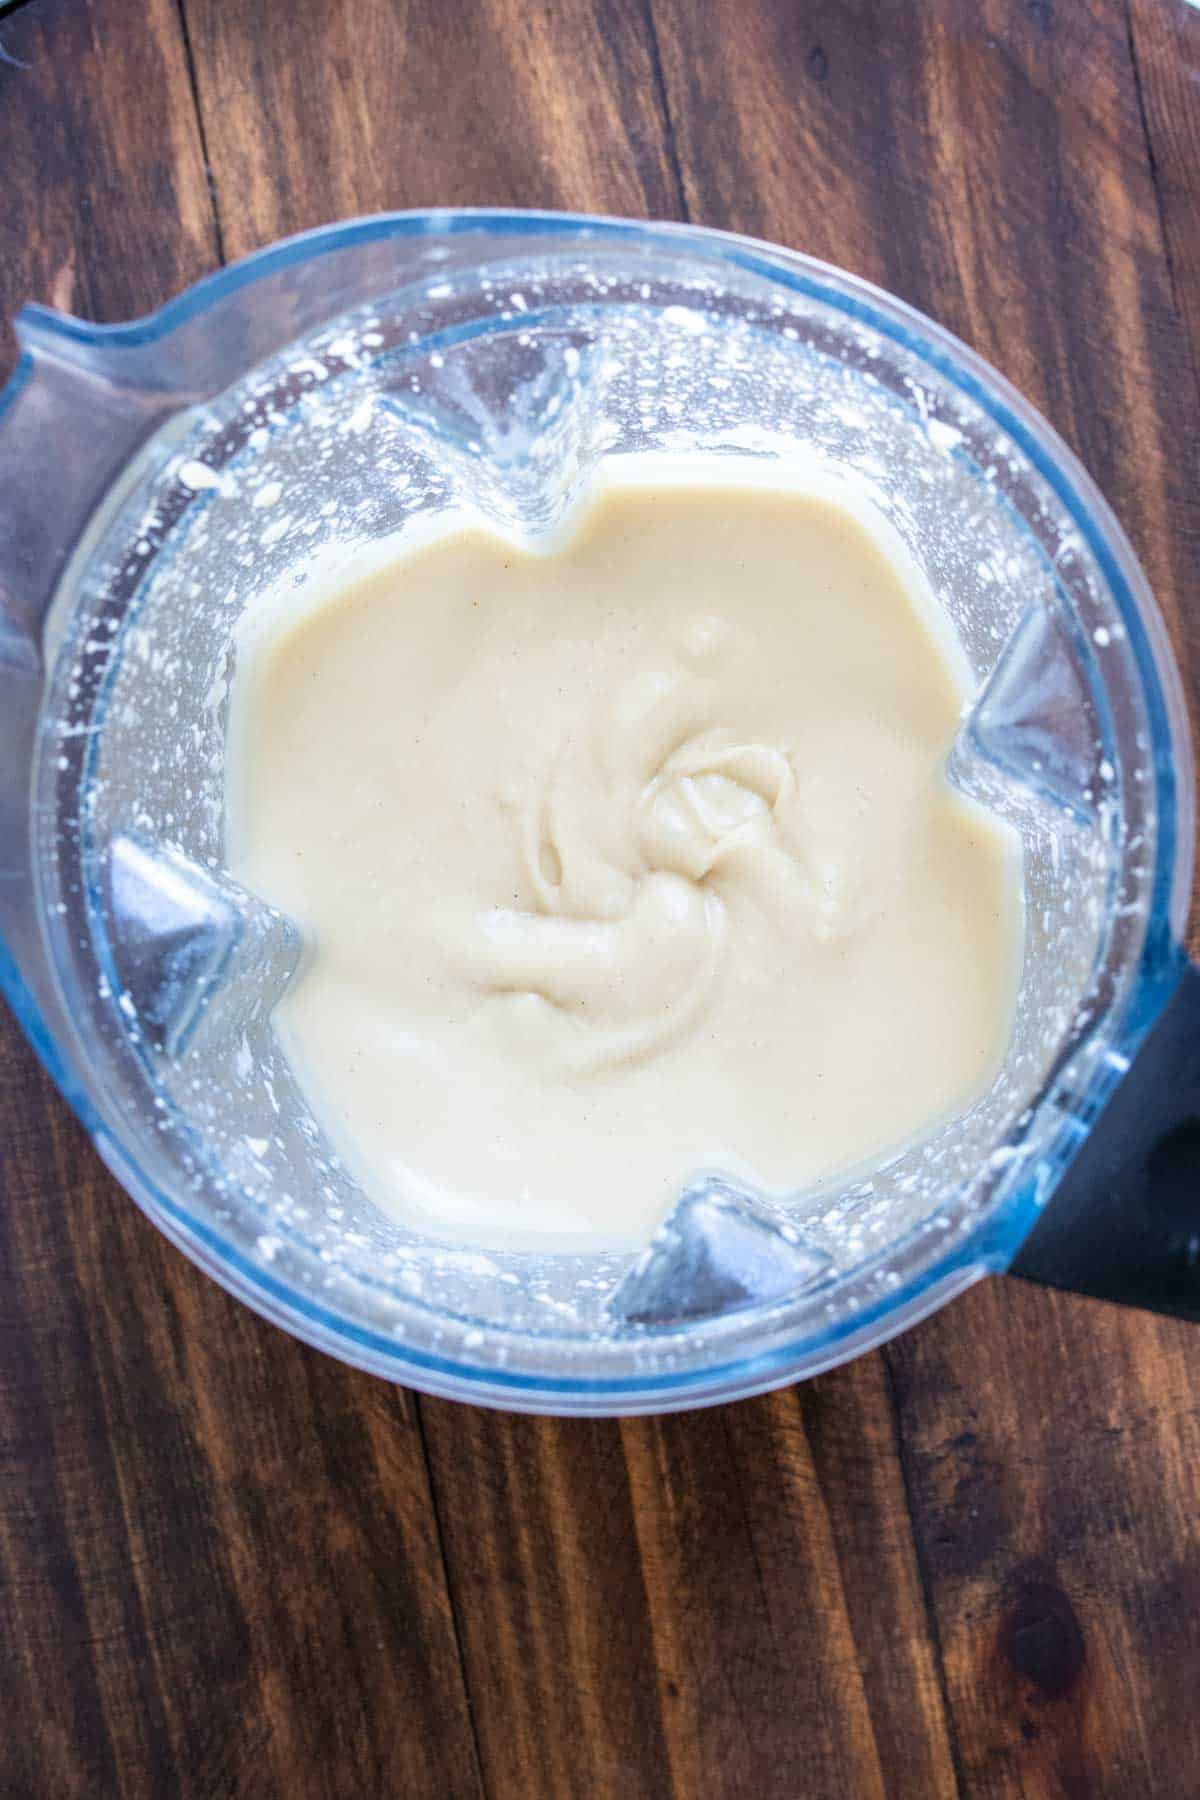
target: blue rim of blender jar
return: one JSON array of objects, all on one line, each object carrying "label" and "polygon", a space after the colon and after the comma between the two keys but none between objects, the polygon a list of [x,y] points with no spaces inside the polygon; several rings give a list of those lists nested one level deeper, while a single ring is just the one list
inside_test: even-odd
[{"label": "blue rim of blender jar", "polygon": [[[766,242],[693,225],[628,221],[580,214],[470,209],[378,215],[325,227],[281,241],[209,276],[146,317],[124,324],[91,325],[33,304],[23,311],[43,328],[75,342],[133,347],[160,341],[231,294],[269,275],[351,245],[393,237],[496,235],[514,233],[665,245],[691,243],[735,267],[828,306],[893,341],[947,378],[1012,440],[1060,500],[1092,552],[1117,605],[1142,683],[1151,727],[1157,822],[1156,862],[1142,954],[1116,1035],[1130,1054],[1174,986],[1182,960],[1171,933],[1170,914],[1179,845],[1177,808],[1191,792],[1175,778],[1172,717],[1149,630],[1116,554],[1125,536],[1101,496],[1099,509],[1085,502],[1070,473],[1095,486],[1067,446],[1039,415],[1032,430],[1021,419],[1029,404],[965,344],[903,302],[855,276]],[[974,1232],[903,1285],[835,1323],[766,1352],[671,1375],[590,1378],[513,1373],[432,1355],[345,1320],[265,1270],[171,1199],[129,1162],[49,1030],[8,946],[0,936],[0,985],[33,1047],[95,1141],[100,1154],[159,1228],[225,1287],[272,1321],[356,1366],[398,1380],[407,1370],[435,1392],[487,1402],[576,1396],[619,1407],[622,1400],[689,1404],[749,1394],[788,1382],[804,1359],[824,1350],[821,1367],[838,1360],[838,1345],[854,1338],[856,1349],[872,1347],[925,1314],[923,1295],[940,1305],[944,1287],[1008,1265],[1044,1200],[1035,1174]],[[32,375],[33,357],[25,352],[0,397],[1,419]]]}]

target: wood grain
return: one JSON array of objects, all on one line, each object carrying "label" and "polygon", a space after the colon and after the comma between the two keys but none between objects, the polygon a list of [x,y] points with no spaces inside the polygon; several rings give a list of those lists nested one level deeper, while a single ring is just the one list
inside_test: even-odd
[{"label": "wood grain", "polygon": [[570,0],[561,6],[461,3],[452,20],[437,5],[331,5],[315,0],[272,6],[268,33],[259,0],[189,0],[186,9],[201,108],[227,253],[235,257],[283,234],[356,213],[437,205],[514,205],[672,217],[679,198],[645,13],[636,0]]},{"label": "wood grain", "polygon": [[421,1404],[435,1498],[478,1737],[486,1793],[499,1795],[650,1796],[672,1792],[669,1735],[660,1707],[656,1676],[660,1661],[638,1549],[635,1504],[617,1427],[608,1422],[548,1421],[494,1415],[426,1399]]},{"label": "wood grain", "polygon": [[1200,107],[1196,100],[1197,72],[1200,68],[1200,10],[1187,4],[1161,5],[1154,0],[1128,0],[1129,46],[1173,299],[1189,337],[1194,374],[1200,380]]},{"label": "wood grain", "polygon": [[[118,4],[70,5],[42,1],[0,21],[0,90],[5,192],[3,257],[0,261],[0,349],[6,368],[14,351],[8,321],[22,300],[33,298],[101,321],[131,317],[161,302],[213,266],[217,248],[178,17],[173,0],[148,0],[135,24]],[[138,130],[132,131],[135,95]]]},{"label": "wood grain", "polygon": [[[1011,1283],[987,1284],[887,1350],[792,1391],[705,1414],[614,1423],[509,1418],[405,1395],[304,1350],[229,1300],[156,1236],[102,1170],[6,1016],[0,1016],[0,1221],[7,1301],[0,1319],[0,1709],[0,1793],[24,1796],[664,1796],[1165,1796],[1200,1792],[1199,1332]],[[878,280],[940,318],[1007,372],[1081,453],[1129,528],[1169,617],[1194,705],[1200,692],[1200,501],[1185,446],[1195,440],[1200,334],[1200,24],[1178,0],[612,0],[472,0],[447,13],[426,0],[33,1],[0,23],[0,122],[9,205],[0,223],[0,312],[31,296],[105,319],[144,311],[221,259],[346,213],[437,203],[543,205],[695,219],[791,243]]]},{"label": "wood grain", "polygon": [[890,1349],[915,1532],[934,1607],[963,1789],[972,1796],[1176,1795],[1191,1790],[1200,1767],[1200,1722],[1186,1698],[1200,1666],[1196,1457],[1200,1415],[1200,1356],[1189,1328],[1011,1283],[992,1283]]}]

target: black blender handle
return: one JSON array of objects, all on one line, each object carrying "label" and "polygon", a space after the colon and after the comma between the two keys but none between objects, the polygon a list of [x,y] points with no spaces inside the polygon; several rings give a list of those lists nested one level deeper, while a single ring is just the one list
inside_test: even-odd
[{"label": "black blender handle", "polygon": [[1188,962],[1179,985],[1062,1178],[1046,1208],[1009,1267],[1011,1274],[1058,1288],[1200,1321],[1200,968]]}]

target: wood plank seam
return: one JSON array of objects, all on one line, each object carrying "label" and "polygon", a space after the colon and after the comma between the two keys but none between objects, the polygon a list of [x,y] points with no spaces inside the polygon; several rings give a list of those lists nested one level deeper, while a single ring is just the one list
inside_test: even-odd
[{"label": "wood plank seam", "polygon": [[904,1430],[890,1344],[885,1344],[878,1353],[882,1360],[891,1407],[897,1455],[912,1538],[916,1565],[926,1617],[959,1800],[968,1794],[957,1723],[948,1681],[939,1617],[934,1598],[931,1573],[926,1560],[924,1535],[920,1528],[912,1482],[909,1448]]},{"label": "wood plank seam", "polygon": [[691,218],[668,90],[664,72],[658,35],[653,9],[653,0],[643,0],[643,15],[656,93],[656,105],[662,121],[664,147],[676,190],[679,218],[689,223]]},{"label": "wood plank seam", "polygon": [[[770,1594],[755,1536],[745,1489],[742,1464],[730,1430],[729,1407],[722,1407],[721,1412],[726,1440],[729,1445],[731,1462],[738,1501],[744,1521],[756,1578],[766,1618],[771,1621]],[[869,1704],[864,1702],[864,1711],[875,1767],[881,1789],[885,1779],[883,1764]],[[840,1560],[834,1550],[833,1563],[837,1571],[841,1604],[845,1608],[845,1597],[842,1589]],[[780,1645],[780,1653],[784,1654],[784,1647]]]},{"label": "wood plank seam", "polygon": [[[1132,13],[1132,0],[1125,0],[1126,39],[1139,118],[1155,200],[1159,235],[1174,311],[1182,326],[1184,315],[1162,186],[1162,175],[1149,120],[1140,61],[1137,50]],[[1189,333],[1184,332],[1196,389],[1200,394],[1200,368],[1196,360],[1196,348]]]},{"label": "wood plank seam", "polygon": [[412,1394],[417,1436],[423,1461],[430,1498],[434,1536],[441,1565],[454,1643],[458,1661],[467,1717],[470,1729],[479,1790],[484,1800],[492,1800],[492,1791],[486,1778],[474,1697],[469,1679],[458,1600],[448,1561],[436,1480],[431,1460],[423,1410],[424,1397],[414,1390]]},{"label": "wood plank seam", "polygon": [[207,184],[217,253],[221,267],[228,263],[218,193],[210,153],[206,124],[200,98],[197,73],[186,8],[185,0],[177,0],[177,4],[183,50],[199,141],[199,146]]}]

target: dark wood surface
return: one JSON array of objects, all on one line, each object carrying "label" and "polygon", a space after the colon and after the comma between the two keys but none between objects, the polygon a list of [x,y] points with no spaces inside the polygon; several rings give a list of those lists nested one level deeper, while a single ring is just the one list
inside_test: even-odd
[{"label": "dark wood surface", "polygon": [[[168,1248],[118,1190],[0,1008],[0,1795],[25,1797],[633,1797],[1166,1796],[1200,1795],[1200,1330],[1004,1281],[987,1283],[882,1352],[791,1391],[698,1415],[623,1423],[533,1422],[426,1400],[342,1368],[255,1319]],[[763,235],[865,274],[940,318],[1009,375],[1077,448],[1124,520],[1166,612],[1194,701],[1200,702],[1200,15],[1181,0],[224,0],[30,0],[0,19],[0,313],[34,297],[103,321],[145,311],[216,265],[288,232],[352,213],[439,203],[523,204],[685,218]]]}]

